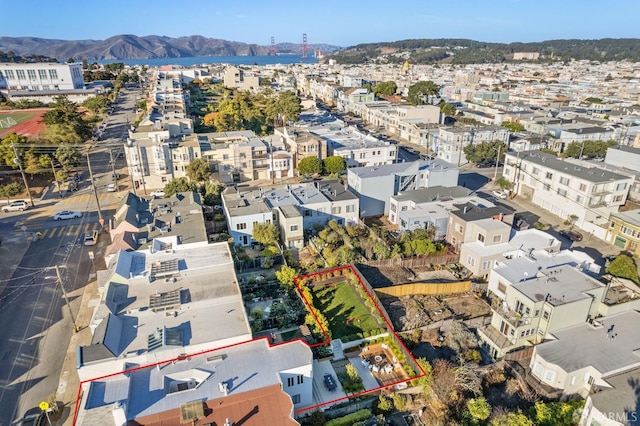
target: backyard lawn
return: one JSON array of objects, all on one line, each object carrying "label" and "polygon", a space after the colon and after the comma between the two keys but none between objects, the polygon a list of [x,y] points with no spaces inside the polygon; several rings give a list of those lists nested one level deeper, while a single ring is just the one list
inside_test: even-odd
[{"label": "backyard lawn", "polygon": [[[314,295],[314,304],[324,315],[328,321],[331,332],[333,338],[341,338],[346,336],[355,335],[362,337],[365,332],[381,328],[385,328],[385,324],[377,310],[371,310],[365,304],[354,288],[348,282],[340,282],[329,286],[317,285],[312,287],[312,292]],[[367,295],[365,300],[370,300]]]}]

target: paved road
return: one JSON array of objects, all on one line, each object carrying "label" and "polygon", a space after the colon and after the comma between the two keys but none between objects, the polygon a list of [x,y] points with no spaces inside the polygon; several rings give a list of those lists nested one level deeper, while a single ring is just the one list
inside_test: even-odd
[{"label": "paved road", "polygon": [[[60,195],[54,186],[36,206],[23,212],[3,213],[0,222],[0,232],[6,242],[3,247],[27,248],[23,258],[17,255],[14,261],[17,266],[12,276],[0,283],[0,321],[2,331],[0,341],[0,425],[18,424],[24,413],[52,395],[64,393],[67,384],[65,380],[60,380],[63,363],[74,330],[69,307],[65,304],[61,287],[57,283],[55,265],[59,266],[73,316],[77,315],[85,286],[95,277],[88,251],[94,251],[98,257],[108,243],[106,234],[101,237],[98,246],[86,247],[82,245],[84,234],[99,227],[97,205],[85,157],[82,169],[83,180],[78,191]],[[89,152],[102,215],[106,220],[111,216],[128,186],[126,181],[119,181],[119,192],[107,192],[106,186],[113,181],[111,159],[115,159],[115,168],[120,175],[124,169],[124,159],[118,156],[122,149],[124,131],[135,115],[131,113],[135,104],[135,91],[123,95],[115,111],[106,120],[107,124],[101,141],[95,141]],[[84,214],[81,218],[59,221],[51,219],[53,213],[63,210],[78,210]],[[37,231],[42,234],[43,239],[29,243],[26,236]]]}]

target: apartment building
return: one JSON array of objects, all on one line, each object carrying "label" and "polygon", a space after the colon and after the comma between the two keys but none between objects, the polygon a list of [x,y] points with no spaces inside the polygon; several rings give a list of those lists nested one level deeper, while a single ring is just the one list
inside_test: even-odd
[{"label": "apartment building", "polygon": [[606,241],[623,250],[631,253],[637,257],[640,257],[640,209],[635,209],[622,212],[612,213],[610,217],[609,227],[606,236]]},{"label": "apartment building", "polygon": [[471,203],[488,207],[494,207],[493,203],[477,196],[473,191],[459,186],[453,187],[436,186],[400,192],[390,197],[389,212],[389,222],[398,226],[398,231],[412,231],[416,229],[432,229],[434,233],[434,239],[441,239],[446,237],[450,213],[455,208],[455,204]]},{"label": "apartment building", "polygon": [[238,67],[230,66],[224,71],[223,83],[225,87],[239,89],[237,90],[244,91],[251,90],[260,86],[260,77],[255,72]]},{"label": "apartment building", "polygon": [[446,240],[456,252],[460,252],[460,248],[463,243],[477,241],[477,234],[472,232],[473,228],[471,224],[476,221],[487,219],[496,219],[511,225],[513,225],[515,210],[509,206],[504,204],[491,205],[483,203],[476,204],[471,202],[466,203],[454,204],[453,208],[450,213],[449,222],[447,228]]},{"label": "apartment building", "polygon": [[604,162],[605,168],[624,174],[634,175],[634,181],[629,192],[628,198],[634,201],[640,201],[640,147],[619,145],[612,147],[608,147]]},{"label": "apartment building", "polygon": [[593,167],[577,165],[539,151],[529,151],[517,153],[507,153],[503,172],[503,176],[510,181],[516,194],[527,198],[544,209],[564,219],[571,217],[574,225],[601,239],[605,239],[610,214],[616,212],[626,201],[629,190],[633,182],[632,177]]},{"label": "apartment building", "polygon": [[0,92],[5,94],[13,92],[28,91],[37,91],[41,92],[58,91],[70,91],[84,89],[84,81],[81,63],[0,63]]},{"label": "apartment building", "polygon": [[301,248],[301,233],[316,224],[323,226],[331,220],[336,220],[343,225],[354,225],[359,222],[360,200],[351,190],[337,181],[318,181],[318,182],[255,188],[227,188],[222,195],[223,204],[227,218],[228,228],[235,244],[248,247],[253,241],[252,235],[255,224],[273,223],[280,229],[283,242],[289,247]]},{"label": "apartment building", "polygon": [[[464,147],[471,144],[478,144],[484,142],[500,141],[508,145],[510,132],[508,129],[498,126],[484,126],[480,127],[441,127],[435,132],[429,134],[429,144],[438,157],[453,164],[457,164],[459,166],[468,162],[463,151]],[[496,158],[498,154],[496,151]]]},{"label": "apartment building", "polygon": [[274,137],[279,138],[281,142],[291,154],[292,158],[292,168],[296,169],[299,162],[305,158],[310,157],[314,157],[323,160],[328,156],[327,140],[313,134],[306,130],[288,127],[274,129]]},{"label": "apartment building", "polygon": [[444,161],[437,159],[435,160],[419,161],[381,165],[374,167],[356,167],[347,169],[347,181],[349,186],[360,198],[360,213],[362,217],[370,217],[389,213],[390,198],[401,192],[436,186],[449,187],[457,186],[459,172],[458,168]]},{"label": "apartment building", "polygon": [[607,288],[604,284],[570,265],[557,265],[542,270],[504,289],[505,299],[496,299],[492,306],[492,319],[490,324],[478,329],[478,334],[488,348],[493,358],[501,358],[508,352],[520,348],[538,344],[553,337],[554,333],[565,328],[582,324],[590,318],[595,318]]}]

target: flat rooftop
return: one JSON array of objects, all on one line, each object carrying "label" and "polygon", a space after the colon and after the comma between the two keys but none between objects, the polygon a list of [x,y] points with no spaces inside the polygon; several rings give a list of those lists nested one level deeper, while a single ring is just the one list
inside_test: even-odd
[{"label": "flat rooftop", "polygon": [[545,342],[535,347],[535,351],[546,361],[557,365],[567,372],[576,371],[591,365],[604,376],[615,374],[640,366],[640,326],[640,314],[636,311],[628,311],[598,319],[602,326],[595,326],[585,323],[564,329],[553,333],[557,340]]},{"label": "flat rooftop", "polygon": [[[595,183],[605,183],[629,178],[628,176],[594,167],[587,167],[573,164],[567,161],[562,160],[555,156],[538,151],[525,151],[519,153],[520,160],[529,162],[548,168]],[[506,155],[515,156],[511,152]]]},{"label": "flat rooftop", "polygon": [[621,219],[625,222],[632,225],[640,226],[640,209],[633,210],[628,210],[628,211],[612,213],[611,215]]},{"label": "flat rooftop", "polygon": [[516,284],[516,288],[523,294],[534,302],[546,301],[553,306],[558,306],[584,299],[591,299],[590,291],[602,289],[604,285],[573,267],[566,265],[560,265],[548,269],[543,272]]}]

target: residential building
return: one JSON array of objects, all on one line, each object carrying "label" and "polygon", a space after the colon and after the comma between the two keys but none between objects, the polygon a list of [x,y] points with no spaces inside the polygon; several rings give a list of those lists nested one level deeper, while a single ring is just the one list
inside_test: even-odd
[{"label": "residential building", "polygon": [[630,174],[634,176],[634,182],[630,189],[628,197],[634,201],[640,201],[640,148],[621,145],[608,148],[605,158],[604,163],[607,168],[622,174]]},{"label": "residential building", "polygon": [[136,366],[125,373],[97,379],[83,384],[83,391],[77,424],[120,425],[134,423],[144,425],[153,425],[191,423],[216,424],[241,424],[248,419],[257,424],[298,425],[293,418],[293,410],[311,405],[313,380],[312,353],[308,345],[298,340],[271,347],[264,338],[221,349],[173,359],[159,359],[157,365]]},{"label": "residential building", "polygon": [[[246,246],[252,243],[253,228],[256,224],[273,223],[280,229],[283,242],[290,248],[301,248],[304,241],[300,238],[302,231],[311,229],[314,224],[323,226],[331,220],[336,220],[343,225],[356,225],[359,220],[359,198],[348,188],[337,181],[315,181],[317,182],[256,188],[227,188],[222,195],[223,203],[231,236],[235,244]],[[301,214],[301,220],[297,214]]]},{"label": "residential building", "polygon": [[147,365],[189,354],[210,350],[250,340],[252,335],[246,314],[228,243],[207,243],[179,244],[178,236],[154,238],[148,249],[132,252],[121,250],[112,258],[106,270],[97,272],[101,299],[95,309],[90,325],[92,336],[91,345],[78,347],[78,373],[81,382],[122,372],[136,365]]},{"label": "residential building", "polygon": [[[530,361],[531,375],[540,383],[558,391],[562,395],[579,395],[585,398],[592,394],[597,395],[599,391],[605,391],[626,386],[617,379],[621,374],[635,372],[640,368],[640,359],[637,355],[638,343],[640,339],[640,329],[637,325],[640,318],[640,313],[632,310],[582,323],[552,332],[553,340],[545,342],[535,347]],[[634,404],[628,410],[635,412],[635,398],[633,398]],[[609,412],[614,407],[600,407]],[[608,381],[612,379],[615,385]]]},{"label": "residential building", "polygon": [[506,153],[503,176],[511,182],[516,194],[527,198],[544,209],[564,219],[571,217],[573,224],[579,228],[601,239],[606,237],[609,215],[618,211],[619,207],[625,204],[629,190],[633,181],[632,177],[593,167],[587,167],[576,165],[540,151]]},{"label": "residential building", "polygon": [[[535,275],[526,278],[519,282],[509,286],[504,290],[505,298],[501,300],[497,299],[492,306],[493,317],[489,326],[478,328],[478,333],[494,358],[501,358],[508,352],[524,347],[539,344],[544,341],[556,337],[558,331],[570,327],[584,324],[589,318],[595,318],[606,291],[606,285],[570,265],[559,265],[538,271]],[[573,350],[581,347],[576,345]]]},{"label": "residential building", "polygon": [[274,131],[274,137],[279,138],[292,156],[292,166],[294,170],[302,159],[309,157],[314,157],[323,160],[328,156],[327,151],[327,141],[319,136],[312,134],[307,131],[288,127],[276,128]]},{"label": "residential building", "polygon": [[356,112],[355,104],[366,102],[373,102],[375,99],[374,93],[367,89],[357,86],[359,87],[351,87],[338,91],[337,108],[342,111],[351,112]]},{"label": "residential building", "polygon": [[233,88],[243,91],[251,90],[259,87],[261,78],[252,71],[233,66],[229,66],[225,71],[223,81],[224,87]]},{"label": "residential building", "polygon": [[589,426],[593,425],[610,426],[636,426],[640,421],[640,415],[636,409],[637,405],[636,384],[640,382],[640,369],[634,369],[627,372],[606,378],[607,387],[598,390],[598,391],[587,396],[583,409],[577,423],[578,426]]},{"label": "residential building", "polygon": [[625,251],[632,253],[635,257],[640,257],[640,209],[635,209],[611,214],[609,227],[606,236],[606,241]]},{"label": "residential building", "polygon": [[[437,153],[438,157],[453,164],[457,164],[459,166],[468,162],[463,151],[464,147],[471,144],[473,145],[485,142],[500,141],[505,143],[508,147],[510,131],[506,128],[499,126],[491,125],[493,126],[471,127],[442,127],[438,129],[437,133],[430,134],[430,139],[429,143],[433,151]],[[496,157],[499,155],[496,151]]]},{"label": "residential building", "polygon": [[[507,205],[503,204],[491,205],[468,203],[454,204],[453,210],[451,210],[449,221],[447,228],[446,240],[456,252],[460,252],[460,248],[463,243],[477,241],[477,234],[472,232],[473,228],[471,224],[476,221],[487,219],[497,219],[512,226],[514,219],[515,210]],[[501,241],[502,243],[508,239]]]},{"label": "residential building", "polygon": [[380,165],[375,167],[356,167],[347,169],[347,180],[349,187],[360,196],[360,213],[362,217],[370,217],[389,213],[389,199],[400,192],[436,186],[451,187],[457,186],[459,171],[456,167],[440,159],[432,160]]},{"label": "residential building", "polygon": [[493,203],[477,196],[473,191],[459,186],[453,187],[436,186],[400,192],[390,197],[389,212],[389,222],[398,226],[398,231],[412,231],[416,229],[433,229],[435,239],[441,239],[446,236],[450,213],[455,208],[454,204],[470,203],[487,207],[494,207]]}]

